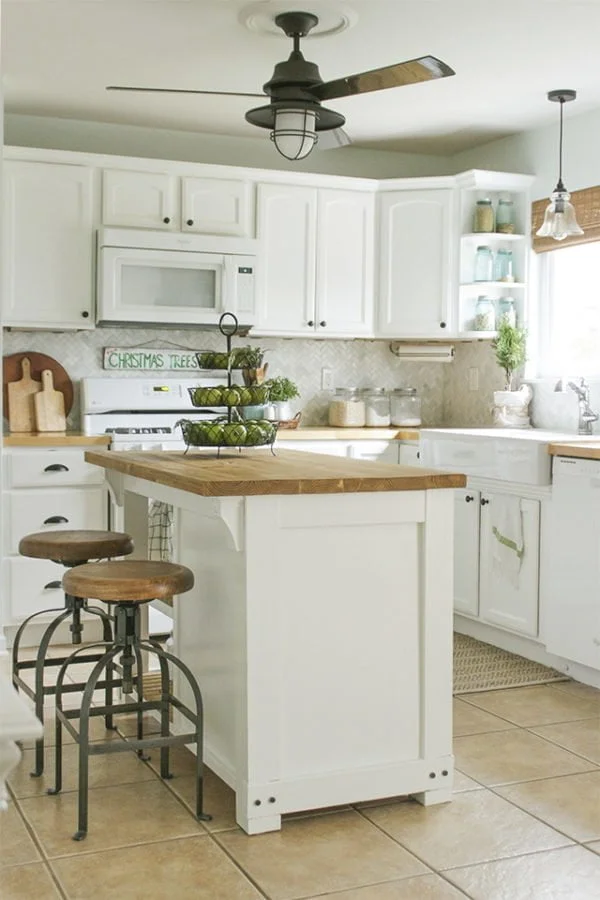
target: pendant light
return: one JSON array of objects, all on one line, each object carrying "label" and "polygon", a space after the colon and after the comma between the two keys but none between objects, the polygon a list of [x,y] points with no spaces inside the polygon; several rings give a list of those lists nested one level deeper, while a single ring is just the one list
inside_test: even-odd
[{"label": "pendant light", "polygon": [[570,195],[565,188],[562,179],[563,108],[564,103],[576,100],[576,90],[553,90],[547,96],[549,101],[560,103],[559,163],[559,175],[557,184],[550,198],[550,203],[546,209],[543,224],[535,234],[540,237],[550,237],[560,241],[570,236],[583,234],[583,230],[578,225],[574,208],[570,201]]}]

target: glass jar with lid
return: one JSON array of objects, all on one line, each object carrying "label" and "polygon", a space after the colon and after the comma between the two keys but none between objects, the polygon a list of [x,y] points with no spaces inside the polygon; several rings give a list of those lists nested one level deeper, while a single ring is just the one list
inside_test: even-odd
[{"label": "glass jar with lid", "polygon": [[391,421],[390,414],[390,400],[389,395],[385,388],[366,388],[361,392],[365,402],[365,415],[367,427],[385,427],[389,426]]},{"label": "glass jar with lid", "polygon": [[473,220],[473,229],[474,233],[490,233],[494,232],[495,224],[495,217],[492,202],[489,198],[483,198],[476,202]]},{"label": "glass jar with lid", "polygon": [[474,266],[474,273],[473,282],[488,282],[493,280],[493,274],[494,258],[490,247],[483,245],[479,245],[476,250]]},{"label": "glass jar with lid", "polygon": [[329,425],[335,427],[363,427],[366,423],[365,401],[359,389],[355,387],[336,388],[335,393],[329,404],[328,413]]},{"label": "glass jar with lid", "polygon": [[497,252],[494,260],[493,277],[493,281],[514,282],[513,265],[513,260],[512,251],[500,248]]},{"label": "glass jar with lid", "polygon": [[513,234],[515,230],[514,209],[514,205],[512,200],[509,195],[504,197],[500,196],[498,200],[496,215],[496,233]]},{"label": "glass jar with lid", "polygon": [[391,393],[391,423],[395,426],[421,426],[421,399],[418,394],[416,388],[412,387],[394,389]]},{"label": "glass jar with lid", "polygon": [[495,330],[495,310],[494,303],[490,298],[483,296],[479,296],[475,305],[475,312],[473,326],[473,331],[491,332]]},{"label": "glass jar with lid", "polygon": [[496,328],[504,321],[512,327],[516,327],[517,319],[514,299],[511,297],[501,297],[497,303]]}]

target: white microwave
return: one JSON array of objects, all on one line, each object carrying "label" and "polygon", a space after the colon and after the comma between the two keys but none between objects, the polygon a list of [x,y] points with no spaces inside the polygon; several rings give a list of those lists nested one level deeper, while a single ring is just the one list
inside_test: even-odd
[{"label": "white microwave", "polygon": [[158,232],[105,228],[98,231],[97,292],[97,324],[157,324],[173,326],[216,326],[223,312],[233,312],[238,318],[240,325],[249,326],[255,322],[255,300],[256,240],[228,237],[171,234]]}]

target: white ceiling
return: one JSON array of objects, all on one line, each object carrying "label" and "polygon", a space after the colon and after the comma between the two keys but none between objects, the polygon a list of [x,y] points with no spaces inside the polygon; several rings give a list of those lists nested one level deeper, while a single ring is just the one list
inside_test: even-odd
[{"label": "white ceiling", "polygon": [[[349,0],[335,3],[356,13],[357,22],[342,33],[308,38],[302,46],[306,57],[318,64],[324,81],[431,53],[455,68],[456,77],[332,101],[327,104],[347,117],[346,130],[355,146],[449,155],[511,133],[558,121],[558,107],[544,98],[549,89],[576,88],[578,100],[565,109],[565,116],[600,108],[600,79],[598,75],[598,35],[600,31],[600,0]],[[241,21],[249,5],[261,10],[302,9],[325,15],[334,0],[264,0],[250,5],[247,0],[2,0],[2,63],[6,112],[70,118],[265,139],[267,134],[244,121],[245,110],[261,103],[250,99],[105,92],[107,84],[260,92],[275,63],[288,56],[290,39],[249,30]]]}]

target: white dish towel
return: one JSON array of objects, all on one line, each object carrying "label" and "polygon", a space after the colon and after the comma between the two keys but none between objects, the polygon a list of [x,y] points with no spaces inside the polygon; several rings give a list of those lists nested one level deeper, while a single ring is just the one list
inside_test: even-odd
[{"label": "white dish towel", "polygon": [[495,570],[505,576],[514,587],[518,588],[520,572],[525,550],[523,527],[523,518],[520,498],[512,496],[499,494],[494,496],[491,510],[492,520],[493,546],[493,565]]}]

